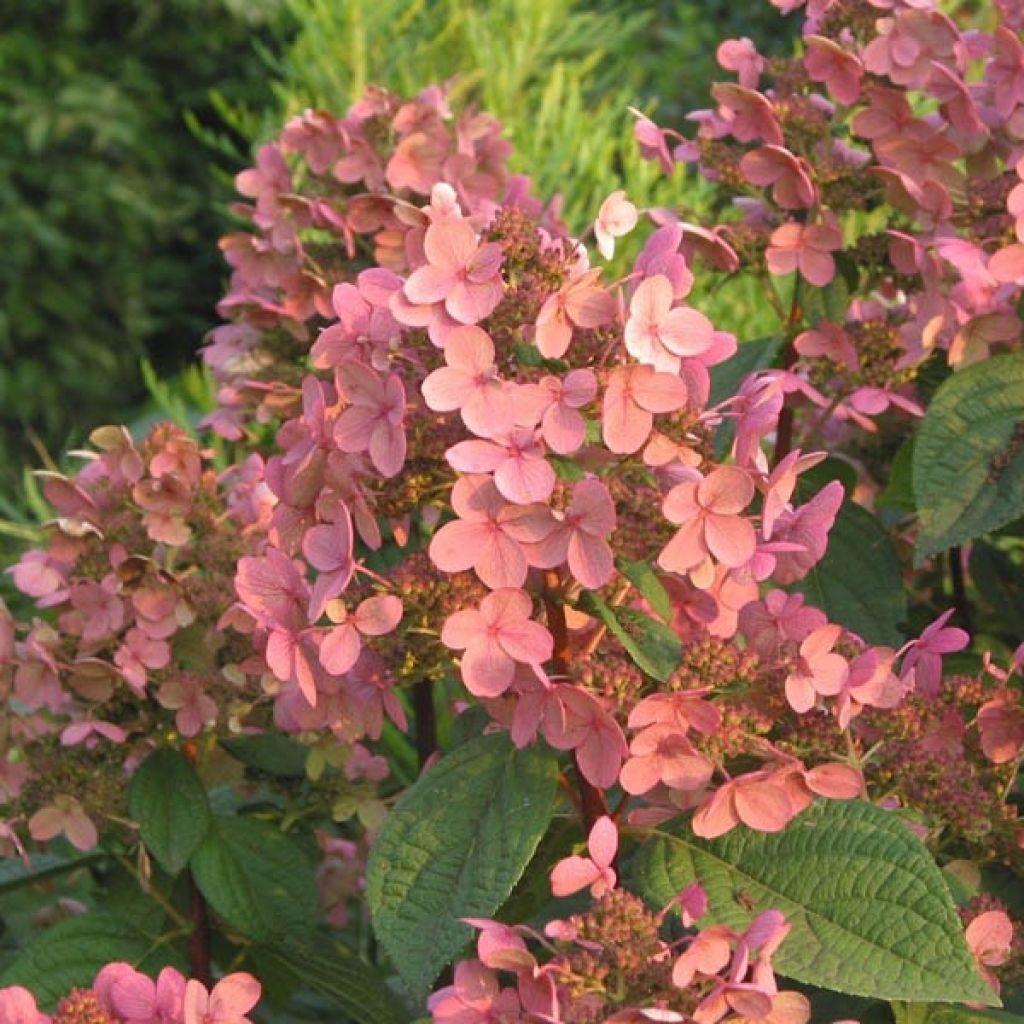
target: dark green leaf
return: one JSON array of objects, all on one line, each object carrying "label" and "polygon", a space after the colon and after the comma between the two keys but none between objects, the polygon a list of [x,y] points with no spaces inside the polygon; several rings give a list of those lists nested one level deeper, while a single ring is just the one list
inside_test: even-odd
[{"label": "dark green leaf", "polygon": [[72,987],[89,987],[100,968],[111,961],[125,961],[150,972],[168,964],[182,965],[167,946],[155,946],[154,941],[125,920],[102,912],[91,912],[80,916],[65,919],[50,927],[21,952],[0,977],[0,987],[21,985],[33,992],[42,1006],[49,1011]]},{"label": "dark green leaf", "polygon": [[367,893],[376,935],[411,993],[422,998],[443,967],[461,951],[473,933],[459,918],[492,915],[510,894],[546,831],[555,806],[558,769],[554,755],[536,748],[516,750],[504,734],[492,734],[467,742],[444,757],[406,791],[385,822],[371,850],[367,871]]},{"label": "dark green leaf", "polygon": [[916,508],[913,489],[913,475],[914,437],[908,437],[901,445],[892,461],[888,483],[878,498],[878,505],[905,513],[913,513]]},{"label": "dark green leaf", "polygon": [[729,359],[711,368],[711,393],[708,405],[713,406],[735,395],[743,379],[752,372],[770,367],[782,347],[783,339],[781,335],[770,336],[746,341],[740,344],[735,354]]},{"label": "dark green leaf", "polygon": [[259,962],[270,960],[273,965],[283,968],[304,986],[319,993],[343,1011],[346,1017],[357,1024],[406,1024],[411,1016],[396,995],[388,986],[382,974],[338,943],[321,943],[314,947],[289,941],[279,945],[258,947]]},{"label": "dark green leaf", "polygon": [[272,941],[286,935],[298,938],[311,932],[320,917],[312,864],[290,837],[268,823],[245,817],[216,816],[205,839],[193,857],[190,866],[197,885],[213,909],[231,926],[247,937],[260,941]]},{"label": "dark green leaf", "polygon": [[284,735],[275,733],[221,739],[220,744],[231,755],[245,764],[262,772],[284,778],[304,778],[307,754],[307,749]]},{"label": "dark green leaf", "polygon": [[827,801],[808,809],[779,834],[760,833],[741,827],[714,841],[701,840],[684,826],[670,834],[660,831],[640,847],[633,872],[639,891],[655,905],[664,905],[686,885],[698,880],[709,894],[709,920],[743,929],[756,914],[773,907],[783,912],[793,928],[773,960],[781,973],[807,983],[845,993],[886,1000],[995,1002],[993,994],[977,971],[943,877],[923,844],[897,816],[861,801]]},{"label": "dark green leaf", "polygon": [[827,553],[803,579],[791,586],[791,590],[805,594],[809,602],[823,609],[831,620],[859,634],[869,643],[899,646],[903,639],[899,628],[907,613],[901,569],[890,539],[874,516],[855,503],[844,501],[828,539]]},{"label": "dark green leaf", "polygon": [[168,747],[159,749],[143,762],[132,777],[128,793],[130,814],[139,825],[143,841],[158,863],[172,876],[179,873],[202,842],[210,822],[210,811],[206,793],[189,761],[178,751]]},{"label": "dark green leaf", "polygon": [[913,486],[920,524],[917,561],[1007,524],[1024,514],[1024,352],[990,358],[951,375],[938,389],[922,423],[915,446],[913,462]]},{"label": "dark green leaf", "polygon": [[666,681],[678,666],[681,658],[681,643],[678,636],[666,625],[635,609],[624,607],[612,608],[594,592],[588,591],[583,594],[579,603],[580,608],[590,614],[596,615],[619,641],[636,665],[649,675],[660,681]]},{"label": "dark green leaf", "polygon": [[83,856],[69,857],[48,853],[33,853],[28,867],[19,859],[13,858],[0,861],[0,893],[38,882],[101,862],[108,856],[105,852],[98,851]]}]

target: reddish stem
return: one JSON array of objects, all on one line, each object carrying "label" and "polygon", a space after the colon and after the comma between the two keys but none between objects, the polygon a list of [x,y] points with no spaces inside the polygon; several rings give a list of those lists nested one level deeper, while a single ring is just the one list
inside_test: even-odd
[{"label": "reddish stem", "polygon": [[[568,675],[571,661],[571,649],[564,607],[561,600],[561,582],[557,570],[547,570],[544,575],[544,586],[543,597],[548,627],[554,641],[552,660],[557,675]],[[586,828],[588,832],[598,818],[608,813],[607,807],[603,793],[589,782],[581,770],[576,753],[574,750],[572,756],[577,787]]]},{"label": "reddish stem", "polygon": [[187,876],[190,893],[190,912],[193,928],[188,941],[188,956],[190,971],[190,976],[198,980],[208,987],[212,984],[212,973],[210,947],[210,929],[208,909],[206,901],[195,882],[190,871]]}]

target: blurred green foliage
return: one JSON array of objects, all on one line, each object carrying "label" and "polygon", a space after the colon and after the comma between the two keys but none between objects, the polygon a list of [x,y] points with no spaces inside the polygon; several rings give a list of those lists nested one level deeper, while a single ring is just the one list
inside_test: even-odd
[{"label": "blurred green foliage", "polygon": [[[270,105],[264,65],[252,48],[255,39],[267,39],[277,0],[0,0],[0,491],[15,491],[23,461],[39,465],[41,447],[56,452],[82,439],[95,424],[125,417],[144,394],[139,359],[147,354],[161,374],[181,368],[211,325],[224,274],[215,240],[224,228],[230,178],[213,173],[210,151],[192,138],[185,112],[198,124],[222,123],[209,91],[214,87],[233,104]],[[247,141],[235,135],[238,151],[225,170],[243,159]]]}]

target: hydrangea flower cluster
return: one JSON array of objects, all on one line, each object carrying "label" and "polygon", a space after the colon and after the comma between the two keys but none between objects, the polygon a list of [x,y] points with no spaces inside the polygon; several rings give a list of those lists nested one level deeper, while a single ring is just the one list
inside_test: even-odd
[{"label": "hydrangea flower cluster", "polygon": [[[943,661],[970,643],[945,611],[903,646],[870,643],[804,595],[848,496],[818,446],[857,448],[896,414],[920,414],[919,374],[932,358],[960,366],[1017,344],[1024,265],[1024,54],[1010,9],[994,32],[964,34],[929,0],[809,0],[802,57],[766,60],[747,39],[724,43],[718,60],[739,82],[717,85],[692,141],[639,118],[637,141],[665,170],[689,162],[718,187],[722,223],[701,227],[613,192],[578,238],[507,164],[510,150],[493,118],[470,110],[455,115],[436,86],[407,101],[373,88],[342,119],[318,110],[295,117],[237,181],[246,228],[221,240],[232,278],[204,357],[218,384],[218,407],[206,423],[236,456],[226,471],[182,429],[158,426],[138,445],[123,428],[100,428],[81,472],[43,481],[55,513],[46,540],[9,570],[15,586],[40,612],[31,622],[0,614],[0,849],[10,855],[62,835],[82,850],[123,826],[124,781],[157,742],[212,751],[219,741],[278,728],[307,745],[306,781],[291,812],[360,823],[318,834],[320,898],[330,925],[343,928],[361,888],[365,852],[388,809],[386,733],[413,733],[422,766],[435,756],[432,686],[457,679],[488,724],[520,748],[542,742],[566,755],[565,789],[577,806],[588,841],[552,869],[554,897],[590,890],[592,908],[537,931],[476,919],[478,951],[430,1001],[435,1021],[806,1022],[810,1004],[777,986],[771,960],[791,925],[768,909],[743,932],[708,923],[699,887],[677,897],[684,932],[619,886],[618,848],[631,832],[685,814],[696,836],[711,840],[741,828],[780,833],[816,799],[869,799],[907,812],[928,841],[1020,865],[1024,836],[1008,794],[1024,745],[1018,686],[1024,651],[974,677],[944,673]],[[155,1019],[192,1024],[244,1020],[259,991],[226,978],[208,995],[173,973],[152,984],[114,964],[53,1020]],[[724,398],[711,383],[739,346],[702,311],[698,276],[745,270],[763,278],[781,319],[776,365],[742,374]],[[1010,919],[998,909],[968,936],[984,970],[1001,966]],[[20,1024],[38,1011],[7,991]],[[856,458],[865,501],[878,483]],[[964,796],[947,799],[952,774]]]},{"label": "hydrangea flower cluster", "polygon": [[[934,2],[861,0],[772,0],[785,13],[805,7],[801,55],[766,59],[749,39],[729,40],[718,49],[719,64],[738,78],[712,86],[715,107],[689,114],[697,132],[689,138],[640,116],[634,130],[644,152],[669,172],[676,163],[690,164],[717,189],[719,223],[711,229],[728,271],[742,265],[772,281],[794,272],[810,286],[833,287],[843,294],[841,305],[812,312],[813,324],[790,337],[789,369],[801,382],[794,443],[821,433],[837,441],[854,428],[875,431],[881,415],[892,409],[916,416],[922,411],[911,383],[932,356],[959,367],[1017,346],[1022,331],[1018,308],[1024,276],[1024,162],[1024,55],[1015,3],[1002,4],[993,31],[964,31]],[[799,288],[779,312],[798,325]]]}]

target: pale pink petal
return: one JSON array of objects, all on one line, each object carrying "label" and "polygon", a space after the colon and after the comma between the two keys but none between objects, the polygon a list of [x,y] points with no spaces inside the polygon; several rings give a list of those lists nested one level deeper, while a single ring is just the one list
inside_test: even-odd
[{"label": "pale pink petal", "polygon": [[498,644],[509,656],[517,661],[528,664],[541,664],[551,658],[553,647],[553,640],[551,634],[542,624],[528,620],[503,624],[497,639]]},{"label": "pale pink petal", "polygon": [[443,525],[432,538],[429,548],[429,558],[442,571],[450,573],[467,570],[473,567],[483,550],[491,544],[492,532],[484,523],[456,520]]},{"label": "pale pink petal", "polygon": [[402,619],[403,609],[402,601],[395,595],[376,595],[362,601],[356,611],[353,621],[356,628],[364,635],[378,636],[392,632]]},{"label": "pale pink petal", "polygon": [[494,472],[494,481],[502,495],[509,500],[519,504],[528,504],[534,502],[546,502],[553,492],[557,477],[551,465],[542,457],[520,457],[505,459]]},{"label": "pale pink petal", "polygon": [[603,815],[595,821],[588,838],[588,849],[593,862],[600,867],[608,867],[612,865],[618,849],[618,831],[614,822],[608,815]]},{"label": "pale pink petal", "polygon": [[793,816],[793,809],[789,799],[784,790],[768,782],[756,782],[737,786],[734,795],[734,803],[737,814],[741,821],[749,827],[764,832],[777,832],[785,828]]},{"label": "pale pink petal", "polygon": [[574,855],[557,862],[551,874],[551,890],[553,895],[560,898],[570,895],[594,883],[601,876],[601,869],[589,859]]},{"label": "pale pink petal", "polygon": [[255,977],[245,972],[235,972],[224,977],[216,984],[210,994],[209,1011],[215,1022],[233,1022],[245,1016],[258,1002],[261,992],[261,985]]},{"label": "pale pink petal", "polygon": [[816,794],[833,799],[853,799],[861,795],[864,790],[863,780],[859,772],[850,765],[836,764],[822,764],[808,771],[804,777],[808,788]]},{"label": "pale pink petal", "polygon": [[461,665],[462,678],[467,689],[475,696],[489,698],[500,696],[512,683],[515,673],[515,662],[502,651],[496,644],[475,642],[466,651],[462,658]]},{"label": "pale pink petal", "polygon": [[755,553],[757,544],[755,531],[749,520],[733,515],[724,515],[708,514],[704,521],[704,539],[709,550],[722,564],[732,568],[738,568],[746,564]]},{"label": "pale pink petal", "polygon": [[327,671],[333,675],[340,675],[349,671],[357,663],[362,647],[359,631],[353,624],[344,623],[330,630],[324,638],[319,650],[320,662]]}]

